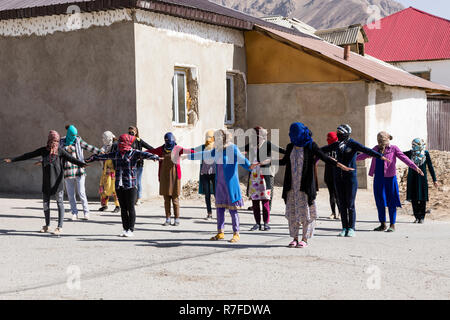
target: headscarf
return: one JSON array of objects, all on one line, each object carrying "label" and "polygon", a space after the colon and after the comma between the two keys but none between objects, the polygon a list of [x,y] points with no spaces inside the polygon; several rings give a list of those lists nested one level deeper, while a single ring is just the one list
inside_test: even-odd
[{"label": "headscarf", "polygon": [[119,137],[119,141],[118,146],[120,154],[123,156],[124,154],[132,149],[132,145],[136,138],[135,136],[132,136],[128,134],[123,134]]},{"label": "headscarf", "polygon": [[101,149],[103,152],[108,153],[110,152],[112,147],[115,136],[111,131],[105,131],[102,136],[103,145]]},{"label": "headscarf", "polygon": [[412,141],[412,159],[414,163],[418,166],[420,166],[424,164],[426,160],[425,150],[426,148],[426,143],[423,139],[417,138]]},{"label": "headscarf", "polygon": [[205,150],[212,150],[214,147],[214,130],[209,130],[206,132],[205,139]]},{"label": "headscarf", "polygon": [[164,145],[164,149],[167,151],[172,151],[176,144],[175,136],[170,132],[169,132],[165,134],[164,139],[165,143]]},{"label": "headscarf", "polygon": [[377,138],[379,150],[380,153],[383,154],[386,148],[387,147],[389,146],[390,142],[393,138],[390,134],[384,131],[378,133]]},{"label": "headscarf", "polygon": [[313,142],[312,138],[312,134],[310,130],[302,123],[298,122],[291,124],[289,134],[290,139],[293,144],[298,147],[309,147],[312,143]]},{"label": "headscarf", "polygon": [[327,135],[327,141],[328,145],[332,144],[338,141],[337,133],[335,132],[329,132]]},{"label": "headscarf", "polygon": [[259,147],[267,140],[267,136],[268,134],[267,130],[259,126],[258,126],[253,129],[256,131],[257,139],[257,146]]},{"label": "headscarf", "polygon": [[222,129],[218,129],[220,130],[215,131],[214,135],[215,139],[215,149],[218,150],[222,150],[226,148],[230,145],[231,145],[233,140],[233,136],[231,132],[227,130]]},{"label": "headscarf", "polygon": [[59,133],[56,131],[52,130],[49,132],[47,144],[47,149],[50,153],[50,160],[51,162],[53,158],[55,158],[58,153],[58,152],[60,137]]},{"label": "headscarf", "polygon": [[347,124],[342,124],[344,125],[340,125],[337,129],[337,135],[339,143],[339,148],[342,152],[343,151],[350,136],[352,132],[352,131],[351,127]]},{"label": "headscarf", "polygon": [[70,125],[67,130],[67,132],[65,140],[65,146],[67,146],[71,145],[75,143],[76,137],[78,133],[76,127],[72,125]]}]

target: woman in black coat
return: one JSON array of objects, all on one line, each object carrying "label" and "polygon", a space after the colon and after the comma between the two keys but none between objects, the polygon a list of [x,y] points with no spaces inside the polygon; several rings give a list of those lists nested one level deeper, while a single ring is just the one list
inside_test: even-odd
[{"label": "woman in black coat", "polygon": [[60,135],[55,131],[50,131],[48,138],[47,146],[39,148],[32,152],[26,153],[24,155],[16,157],[12,159],[3,159],[7,163],[22,161],[34,158],[40,156],[42,159],[43,184],[42,182],[43,203],[45,219],[45,224],[40,231],[42,233],[50,232],[50,197],[55,196],[58,208],[58,227],[54,230],[53,234],[58,235],[62,232],[64,213],[64,206],[63,202],[64,192],[63,184],[64,178],[64,165],[67,160],[81,167],[87,166],[85,165],[87,164],[73,157],[68,153],[59,147]]}]

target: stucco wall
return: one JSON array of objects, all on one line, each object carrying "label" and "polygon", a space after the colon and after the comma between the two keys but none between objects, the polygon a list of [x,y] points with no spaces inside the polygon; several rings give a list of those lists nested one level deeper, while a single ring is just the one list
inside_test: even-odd
[{"label": "stucco wall", "polygon": [[[321,146],[326,145],[326,134],[331,131],[335,131],[338,125],[345,123],[350,124],[353,130],[353,138],[364,143],[365,125],[365,108],[368,103],[368,87],[363,81],[353,83],[292,84],[278,84],[248,85],[248,105],[249,127],[260,125],[267,128],[280,130],[280,146],[285,147],[289,142],[288,130],[291,122],[303,122],[312,130],[314,140]],[[366,187],[366,171],[363,167],[358,169],[358,175],[361,187]],[[323,163],[319,161],[319,180],[323,187]],[[284,169],[281,169],[276,178],[277,183],[281,183],[284,176]]]},{"label": "stucco wall", "polygon": [[450,86],[450,60],[440,60],[438,61],[417,61],[407,62],[391,63],[394,65],[406,71],[411,72],[423,72],[430,71],[430,81]]},{"label": "stucco wall", "polygon": [[[18,38],[0,36],[0,157],[12,157],[31,151],[46,144],[48,131],[54,128],[64,137],[66,124],[74,124],[85,141],[101,147],[101,135],[106,130],[110,130],[117,134],[124,132],[129,124],[136,122],[136,113],[134,51],[134,27],[132,22],[120,22],[107,27],[93,27],[88,29],[66,32],[57,32],[44,36],[31,35]],[[32,161],[0,166],[0,192],[33,193],[41,193],[42,174],[40,167],[32,167]],[[88,175],[86,185],[89,196],[97,198],[100,164],[94,163],[87,169]]]},{"label": "stucco wall", "polygon": [[[137,123],[142,138],[154,147],[163,145],[163,135],[169,131],[173,132],[179,145],[187,148],[199,146],[204,142],[204,135],[207,130],[212,128],[216,129],[224,127],[224,122],[226,99],[226,73],[232,71],[245,72],[245,54],[243,37],[242,33],[237,31],[196,22],[141,11],[137,16],[137,21],[134,26],[135,31],[136,53],[137,118]],[[175,66],[193,68],[198,84],[198,102],[199,118],[195,126],[180,127],[172,125],[172,97],[173,93],[172,80]],[[143,183],[144,197],[153,196],[159,194],[159,187],[157,175],[157,164],[149,161],[144,166]],[[199,168],[199,162],[184,160],[182,164],[182,184],[189,179],[198,180]]]},{"label": "stucco wall", "polygon": [[427,141],[427,100],[425,91],[421,90],[389,86],[378,84],[369,84],[369,103],[366,108],[366,145],[372,147],[377,144],[376,134],[381,131],[387,131],[394,137],[392,144],[399,146],[401,150],[409,150],[413,139],[419,137]]}]

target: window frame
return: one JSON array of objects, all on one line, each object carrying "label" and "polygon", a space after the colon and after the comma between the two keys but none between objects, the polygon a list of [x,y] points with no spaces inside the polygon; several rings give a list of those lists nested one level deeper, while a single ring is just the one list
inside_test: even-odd
[{"label": "window frame", "polygon": [[[225,93],[226,93],[225,114],[225,122],[224,120],[225,125],[233,125],[235,122],[235,110],[234,85],[234,75],[232,74],[227,74],[226,77],[226,88]],[[228,89],[227,91],[228,80],[230,80],[230,101],[231,109],[230,107],[231,115],[230,120],[228,120]]]},{"label": "window frame", "polygon": [[[173,119],[173,114],[172,117],[172,124],[178,126],[188,126],[187,93],[187,72],[185,69],[179,68],[175,68],[172,82],[173,86],[173,96],[172,115],[174,111],[174,108],[176,108],[175,113],[175,119]],[[179,122],[179,107],[178,102],[179,104],[178,93],[178,75],[180,75],[181,73],[184,77],[184,100],[185,118],[185,122]]]}]

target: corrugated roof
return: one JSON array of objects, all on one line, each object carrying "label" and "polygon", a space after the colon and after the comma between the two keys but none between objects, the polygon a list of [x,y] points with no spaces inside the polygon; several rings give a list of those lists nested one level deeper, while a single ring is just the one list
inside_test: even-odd
[{"label": "corrugated roof", "polygon": [[346,27],[331,29],[319,30],[314,33],[324,40],[339,46],[343,45],[347,45],[357,43],[358,39],[359,32],[361,32],[366,42],[367,41],[367,37],[361,25],[354,25]]},{"label": "corrugated roof", "polygon": [[269,22],[285,27],[291,29],[296,29],[301,32],[312,36],[317,38],[319,37],[315,35],[316,30],[315,28],[295,18],[289,18],[282,16],[277,15],[279,16],[273,16],[263,17],[262,19]]},{"label": "corrugated roof", "polygon": [[379,20],[380,25],[380,29],[370,29],[367,25],[363,27],[368,36],[369,40],[365,47],[366,53],[388,62],[409,61],[432,60],[450,59],[450,21],[446,19],[438,17],[411,7],[403,10]]},{"label": "corrugated roof", "polygon": [[344,49],[340,47],[321,40],[290,34],[262,26],[255,26],[256,29],[279,41],[302,50],[310,54],[315,55],[324,59],[331,63],[337,64],[347,69],[360,74],[364,79],[379,81],[388,85],[396,86],[400,86],[425,89],[430,92],[438,92],[450,94],[450,87],[434,83],[418,77],[414,76],[407,72],[394,67],[360,55],[350,51],[350,56],[348,60],[344,60]]}]

